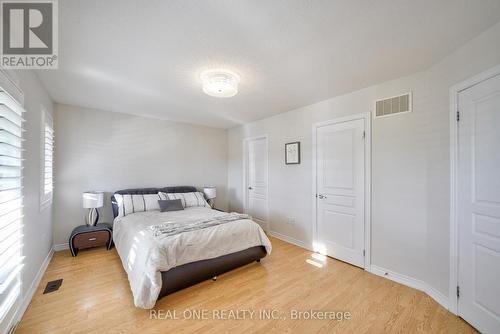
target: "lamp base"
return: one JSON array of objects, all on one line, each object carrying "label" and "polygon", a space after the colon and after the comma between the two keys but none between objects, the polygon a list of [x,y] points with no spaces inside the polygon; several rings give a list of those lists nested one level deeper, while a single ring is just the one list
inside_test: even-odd
[{"label": "lamp base", "polygon": [[213,209],[214,207],[215,202],[214,199],[208,199],[207,201],[211,208]]},{"label": "lamp base", "polygon": [[97,223],[99,219],[99,214],[97,208],[92,208],[90,209],[89,209],[88,213],[85,218],[86,224],[88,226],[95,226]]}]

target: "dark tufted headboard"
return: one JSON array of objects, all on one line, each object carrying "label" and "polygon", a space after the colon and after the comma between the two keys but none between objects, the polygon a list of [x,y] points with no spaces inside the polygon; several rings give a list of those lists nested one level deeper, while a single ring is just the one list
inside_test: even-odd
[{"label": "dark tufted headboard", "polygon": [[[115,194],[122,194],[120,195],[128,194],[132,194],[132,195],[136,194],[140,195],[147,194],[156,194],[161,191],[167,193],[179,193],[194,192],[198,191],[196,187],[190,186],[172,186],[174,187],[154,188],[146,188],[128,189],[116,191]],[[111,201],[114,219],[118,216],[118,207],[114,195],[111,196]]]}]

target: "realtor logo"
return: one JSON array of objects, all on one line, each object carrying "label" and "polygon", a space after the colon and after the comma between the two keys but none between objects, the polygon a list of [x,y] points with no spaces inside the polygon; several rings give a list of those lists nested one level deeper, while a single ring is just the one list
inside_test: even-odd
[{"label": "realtor logo", "polygon": [[57,54],[58,50],[57,27],[57,0],[33,0],[28,2],[20,1],[1,1],[1,17],[2,21],[1,26],[1,66],[5,68],[20,69],[56,69],[58,64],[58,59]]}]

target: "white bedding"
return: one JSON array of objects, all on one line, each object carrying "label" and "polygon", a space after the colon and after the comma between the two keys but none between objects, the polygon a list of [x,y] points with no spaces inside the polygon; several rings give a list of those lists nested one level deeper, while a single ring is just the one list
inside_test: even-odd
[{"label": "white bedding", "polygon": [[113,236],[115,245],[129,279],[134,299],[135,306],[142,308],[152,308],[155,304],[162,286],[161,271],[166,271],[177,266],[196,261],[209,259],[261,245],[265,247],[269,255],[271,251],[271,243],[259,225],[251,220],[245,219],[171,236],[164,236],[154,237],[150,226],[168,222],[177,223],[205,219],[219,215],[219,211],[204,207],[189,207],[184,210],[171,212],[149,211],[136,213],[114,219]]}]

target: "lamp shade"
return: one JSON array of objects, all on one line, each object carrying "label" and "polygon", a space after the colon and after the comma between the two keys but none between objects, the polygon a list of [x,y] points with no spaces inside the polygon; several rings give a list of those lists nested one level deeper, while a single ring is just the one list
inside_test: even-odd
[{"label": "lamp shade", "polygon": [[104,193],[100,191],[94,191],[92,192],[84,192],[82,196],[83,196],[83,208],[99,208],[103,206]]},{"label": "lamp shade", "polygon": [[212,199],[216,198],[216,187],[210,186],[206,186],[208,187],[204,187],[204,193],[208,199]]}]

